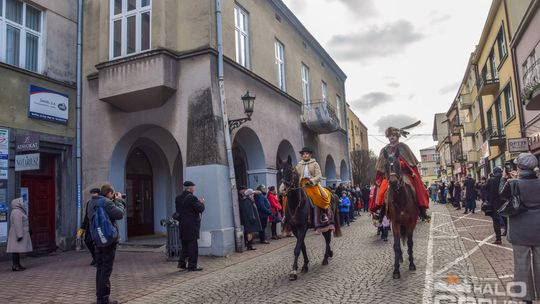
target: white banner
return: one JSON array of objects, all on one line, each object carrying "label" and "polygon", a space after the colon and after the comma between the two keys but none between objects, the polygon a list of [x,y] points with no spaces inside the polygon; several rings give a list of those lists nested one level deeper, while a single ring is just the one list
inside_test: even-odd
[{"label": "white banner", "polygon": [[67,95],[32,85],[30,85],[30,93],[28,117],[64,124],[67,124],[69,113],[69,99]]}]

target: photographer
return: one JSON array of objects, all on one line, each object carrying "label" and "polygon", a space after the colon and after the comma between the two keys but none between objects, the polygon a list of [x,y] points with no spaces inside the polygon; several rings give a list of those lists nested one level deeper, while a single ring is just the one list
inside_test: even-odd
[{"label": "photographer", "polygon": [[539,164],[536,158],[532,153],[522,153],[513,161],[517,166],[518,171],[508,172],[506,169],[500,183],[500,193],[501,199],[509,199],[513,194],[511,190],[511,183],[517,183],[521,204],[528,210],[508,218],[508,241],[512,244],[514,259],[514,282],[524,282],[526,285],[526,294],[522,299],[528,303],[532,303],[533,300],[538,299],[535,295],[535,289],[540,292],[540,234],[538,233],[540,230],[540,181],[533,169]]}]

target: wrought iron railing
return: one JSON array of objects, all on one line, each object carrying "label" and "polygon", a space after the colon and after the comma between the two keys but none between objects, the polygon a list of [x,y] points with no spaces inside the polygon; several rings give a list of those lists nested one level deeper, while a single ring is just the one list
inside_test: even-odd
[{"label": "wrought iron railing", "polygon": [[304,104],[302,107],[302,115],[301,119],[304,124],[309,128],[316,132],[324,134],[325,133],[331,133],[338,130],[339,128],[343,128],[339,120],[336,109],[325,100],[317,102],[312,102],[308,104]]},{"label": "wrought iron railing", "polygon": [[540,82],[540,59],[538,59],[532,63],[523,74],[522,82],[523,88],[523,95],[524,99],[528,99],[531,97],[526,95],[532,94],[532,91],[539,90]]}]

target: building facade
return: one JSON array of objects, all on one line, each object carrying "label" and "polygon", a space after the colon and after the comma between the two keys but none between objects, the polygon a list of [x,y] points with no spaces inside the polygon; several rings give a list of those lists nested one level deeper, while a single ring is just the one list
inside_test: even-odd
[{"label": "building facade", "polygon": [[525,14],[525,16],[520,24],[512,41],[512,50],[515,57],[514,62],[514,69],[518,83],[518,99],[523,111],[524,129],[525,135],[529,140],[531,152],[540,158],[540,68],[540,29],[540,1],[536,0],[532,1]]},{"label": "building facade", "polygon": [[357,115],[353,112],[349,106],[347,107],[348,117],[348,123],[349,145],[349,152],[364,150],[369,151],[368,136],[368,131],[367,127],[363,124]]},{"label": "building facade", "polygon": [[38,253],[74,247],[74,238],[77,227],[77,209],[75,187],[75,139],[77,4],[75,0],[48,1],[40,0],[31,1],[0,0],[0,103],[1,107],[0,114],[0,254],[4,254],[9,226],[9,204],[15,197],[23,197],[28,213],[34,251]]},{"label": "building facade", "polygon": [[437,142],[436,151],[438,154],[439,163],[438,161],[438,177],[442,182],[446,182],[452,179],[452,168],[453,168],[450,149],[451,148],[451,144],[448,121],[446,113],[436,113],[434,117],[434,126],[432,134],[433,140]]},{"label": "building facade", "polygon": [[[295,162],[299,160],[298,152],[304,146],[311,147],[321,167],[325,184],[349,181],[346,98],[344,85],[346,75],[280,0],[252,1],[224,1],[204,0],[199,1],[101,0],[85,2],[84,35],[83,125],[84,191],[107,181],[128,196],[127,218],[120,223],[121,239],[165,232],[158,222],[174,213],[174,198],[181,193],[182,181],[191,180],[197,184],[197,195],[206,199],[206,210],[202,218],[200,253],[220,256],[229,254],[235,247],[234,205],[231,197],[230,166],[232,161],[237,184],[254,188],[261,184],[268,186],[278,185],[281,178],[279,173],[281,162],[290,158]],[[231,119],[244,118],[245,113],[241,98],[248,91],[256,98],[251,120],[230,131],[226,129],[223,112]],[[219,78],[218,35],[223,32],[223,84]],[[226,147],[229,133],[233,158],[228,160]]]},{"label": "building facade", "polygon": [[427,148],[420,150],[421,160],[420,168],[421,168],[422,181],[426,186],[430,185],[439,179],[438,174],[439,176],[439,155],[435,146]]}]

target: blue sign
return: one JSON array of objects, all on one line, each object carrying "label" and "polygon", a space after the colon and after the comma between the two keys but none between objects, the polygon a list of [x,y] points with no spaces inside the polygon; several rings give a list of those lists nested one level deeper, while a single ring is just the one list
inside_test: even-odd
[{"label": "blue sign", "polygon": [[28,116],[32,118],[63,124],[67,124],[69,115],[69,99],[67,95],[36,86],[30,84],[30,91]]}]

